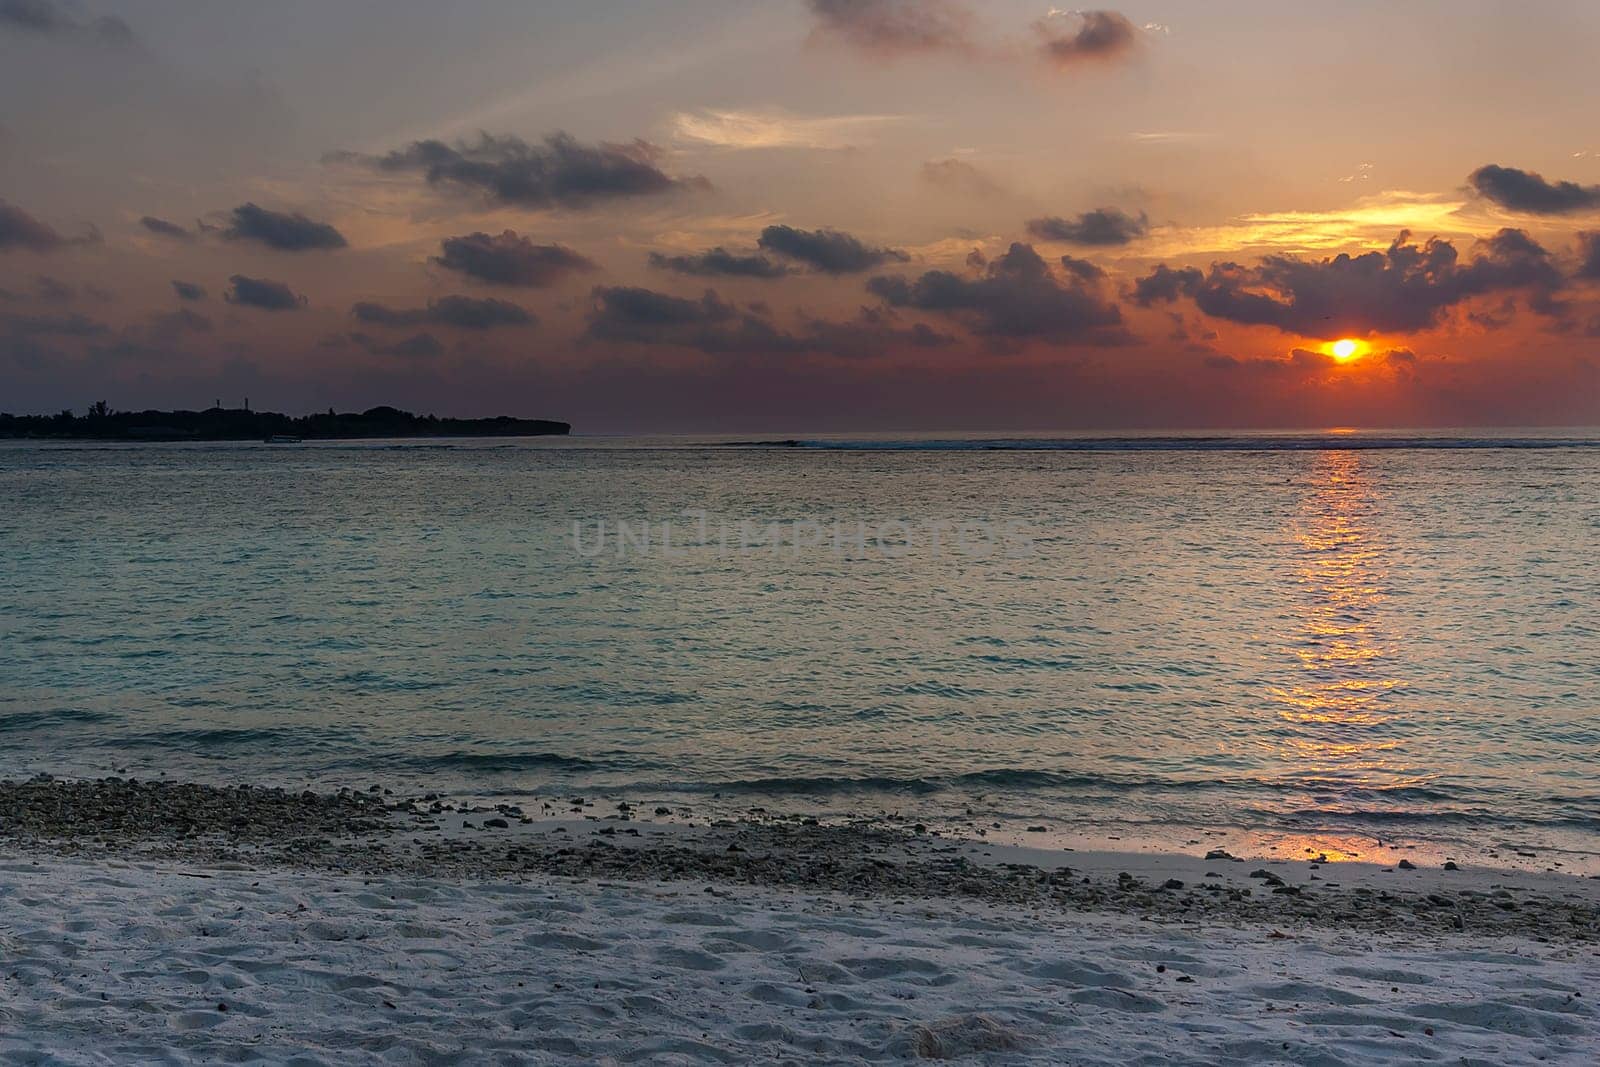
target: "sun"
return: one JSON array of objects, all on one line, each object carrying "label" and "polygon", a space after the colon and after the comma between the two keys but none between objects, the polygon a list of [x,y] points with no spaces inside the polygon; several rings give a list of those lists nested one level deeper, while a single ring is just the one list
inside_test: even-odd
[{"label": "sun", "polygon": [[1352,364],[1373,352],[1373,347],[1370,342],[1356,338],[1347,337],[1319,343],[1314,350],[1327,358],[1333,363],[1341,367]]}]

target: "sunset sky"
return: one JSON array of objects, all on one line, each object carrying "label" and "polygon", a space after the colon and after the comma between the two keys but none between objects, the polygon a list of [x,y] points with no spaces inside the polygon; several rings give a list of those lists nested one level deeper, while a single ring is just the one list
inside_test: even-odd
[{"label": "sunset sky", "polygon": [[0,0],[0,411],[235,405],[299,412],[387,404],[441,414],[568,418],[578,431],[1154,428],[1595,424],[1600,413],[1600,3],[1151,1],[1119,9],[1066,11],[1023,0],[675,0],[663,3],[386,0],[201,5],[190,0]]}]

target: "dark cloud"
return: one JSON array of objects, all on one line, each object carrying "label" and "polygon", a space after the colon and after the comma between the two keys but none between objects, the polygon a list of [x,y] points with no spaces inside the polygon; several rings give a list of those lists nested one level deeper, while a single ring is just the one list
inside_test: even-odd
[{"label": "dark cloud", "polygon": [[134,36],[128,24],[117,16],[105,16],[89,19],[80,18],[51,0],[0,0],[0,28],[62,38],[91,40],[114,45],[127,45],[133,42]]},{"label": "dark cloud", "polygon": [[530,207],[579,207],[595,201],[651,195],[687,187],[706,188],[705,178],[677,179],[660,168],[661,149],[645,141],[584,145],[566,133],[557,133],[535,145],[514,136],[495,136],[485,133],[475,142],[460,142],[450,145],[438,140],[423,140],[376,158],[340,152],[328,157],[331,161],[350,160],[391,172],[421,173],[430,185],[480,192],[492,202]]},{"label": "dark cloud", "polygon": [[588,333],[593,338],[627,342],[676,344],[708,350],[726,349],[737,336],[751,342],[763,339],[777,340],[777,330],[756,315],[741,311],[708,289],[699,300],[679,297],[640,287],[600,287],[593,291],[594,305],[589,318]]},{"label": "dark cloud", "polygon": [[1232,263],[1214,263],[1201,280],[1192,267],[1176,272],[1163,266],[1134,285],[1135,300],[1144,304],[1190,296],[1199,310],[1212,317],[1249,325],[1265,325],[1303,336],[1338,336],[1376,331],[1405,332],[1425,329],[1435,324],[1447,309],[1479,296],[1526,292],[1537,306],[1545,305],[1564,282],[1546,251],[1521,230],[1504,229],[1481,243],[1473,257],[1463,262],[1452,243],[1435,238],[1417,246],[1404,231],[1386,250],[1310,261],[1288,256],[1264,257],[1255,268]]},{"label": "dark cloud", "polygon": [[1197,268],[1189,267],[1175,270],[1161,263],[1149,275],[1136,281],[1132,291],[1132,296],[1136,303],[1143,307],[1149,307],[1158,302],[1170,303],[1182,296],[1193,296],[1205,281],[1205,273]]},{"label": "dark cloud", "polygon": [[1048,61],[1059,67],[1070,67],[1084,62],[1117,59],[1132,52],[1138,42],[1138,28],[1120,13],[1102,10],[1059,13],[1040,21],[1034,26],[1044,39],[1039,48]]},{"label": "dark cloud", "polygon": [[1106,278],[1106,272],[1097,265],[1090,261],[1073,257],[1068,255],[1064,255],[1059,259],[1063,269],[1071,276],[1081,282],[1088,283],[1096,283]]},{"label": "dark cloud", "polygon": [[997,338],[1023,339],[1028,338],[1108,344],[1124,343],[1127,339],[1119,307],[1102,294],[1099,274],[1086,277],[1080,268],[1069,265],[1065,282],[1057,278],[1043,259],[1028,244],[1014,243],[1006,253],[989,262],[982,277],[969,278],[946,271],[928,271],[913,281],[900,277],[877,277],[868,282],[868,289],[891,305],[956,316],[970,323],[977,332]]},{"label": "dark cloud", "polygon": [[779,329],[768,320],[765,305],[755,304],[738,307],[709,289],[697,300],[634,287],[604,287],[594,290],[595,303],[589,319],[588,335],[595,339],[642,344],[686,347],[714,355],[778,355],[819,354],[854,359],[875,356],[896,347],[934,348],[954,343],[953,339],[921,324],[901,328],[884,309],[863,308],[855,319],[837,322],[805,317],[796,331]]},{"label": "dark cloud", "polygon": [[275,311],[297,310],[307,303],[306,298],[292,291],[289,286],[281,282],[244,276],[236,274],[229,278],[232,287],[224,293],[224,299],[229,303]]},{"label": "dark cloud", "polygon": [[950,0],[805,0],[821,33],[866,50],[882,53],[903,53],[968,48],[971,17],[965,7]]},{"label": "dark cloud", "polygon": [[232,210],[230,223],[223,231],[223,236],[231,240],[252,240],[283,251],[331,250],[346,247],[347,241],[332,225],[310,219],[303,214],[278,212],[262,208],[253,203],[246,203]]},{"label": "dark cloud", "polygon": [[503,300],[491,298],[477,299],[455,294],[430,301],[427,310],[432,323],[470,329],[484,329],[500,326],[530,325],[536,321],[536,317],[520,306]]},{"label": "dark cloud", "polygon": [[1569,181],[1549,182],[1537,173],[1490,164],[1479,168],[1469,176],[1470,185],[1482,196],[1502,206],[1515,211],[1533,214],[1560,215],[1600,209],[1600,186],[1585,186]]},{"label": "dark cloud", "polygon": [[687,275],[707,277],[720,276],[771,279],[782,277],[790,273],[789,268],[758,253],[743,254],[730,252],[719,246],[703,252],[670,256],[652,252],[649,257],[651,267]]},{"label": "dark cloud", "polygon": [[207,294],[205,289],[197,284],[179,280],[172,280],[170,284],[178,298],[185,301],[202,301],[206,299]]},{"label": "dark cloud", "polygon": [[431,261],[437,265],[492,284],[523,287],[548,287],[575,273],[595,269],[595,264],[562,244],[539,245],[509,229],[496,236],[481,232],[446,239],[441,242],[442,254]]},{"label": "dark cloud", "polygon": [[594,290],[594,305],[589,318],[588,337],[605,341],[686,347],[715,355],[742,354],[781,354],[795,351],[794,340],[778,329],[756,311],[736,307],[708,289],[699,300],[679,297],[639,287],[602,287]]},{"label": "dark cloud", "polygon": [[1050,216],[1029,220],[1026,225],[1030,235],[1037,239],[1064,242],[1087,246],[1118,246],[1127,244],[1145,235],[1148,230],[1148,217],[1142,212],[1136,217],[1113,208],[1101,208],[1086,212],[1073,219]]},{"label": "dark cloud", "polygon": [[66,243],[65,239],[50,226],[35,219],[20,209],[0,198],[0,250],[22,248],[34,251],[49,251]]},{"label": "dark cloud", "polygon": [[400,327],[429,324],[471,329],[487,329],[500,326],[531,325],[537,321],[533,315],[517,304],[492,298],[482,299],[453,295],[430,301],[425,308],[394,309],[378,303],[362,302],[354,305],[351,312],[358,320],[371,324]]},{"label": "dark cloud", "polygon": [[835,275],[862,272],[892,261],[906,262],[910,257],[904,252],[896,249],[870,247],[851,235],[830,229],[807,231],[784,225],[774,225],[763,229],[758,244],[765,250],[806,264],[821,272]]},{"label": "dark cloud", "polygon": [[140,225],[146,230],[159,236],[186,241],[192,240],[194,236],[190,230],[178,224],[156,217],[147,215],[140,219]]},{"label": "dark cloud", "polygon": [[1600,231],[1585,231],[1577,234],[1580,258],[1580,262],[1576,272],[1577,277],[1588,280],[1600,280]]}]

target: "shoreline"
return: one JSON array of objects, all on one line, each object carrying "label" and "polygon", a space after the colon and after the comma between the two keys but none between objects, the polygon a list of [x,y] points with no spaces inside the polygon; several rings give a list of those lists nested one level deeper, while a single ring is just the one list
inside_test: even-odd
[{"label": "shoreline", "polygon": [[930,1058],[989,1064],[1180,1065],[1267,1062],[1386,1067],[1418,1062],[1589,1065],[1600,1038],[1600,880],[1492,870],[1398,869],[1358,863],[1273,863],[1180,855],[1054,851],[924,835],[868,822],[827,826],[800,818],[685,823],[611,804],[538,812],[387,796],[168,783],[36,780],[0,784],[0,1059],[61,1064],[117,1062],[476,1063],[878,1063]]},{"label": "shoreline", "polygon": [[876,819],[829,823],[794,814],[696,820],[671,809],[576,797],[528,811],[517,805],[456,804],[430,793],[421,799],[348,791],[334,793],[113,778],[90,780],[41,778],[0,782],[0,853],[22,858],[135,861],[156,857],[219,869],[295,870],[484,881],[540,877],[675,882],[841,893],[862,899],[919,898],[1037,907],[1068,913],[1114,913],[1152,918],[1454,936],[1468,932],[1600,944],[1600,878],[1453,864],[1367,863],[1316,853],[1297,859],[1234,857],[1221,848],[1185,853],[1052,849],[953,836]]}]

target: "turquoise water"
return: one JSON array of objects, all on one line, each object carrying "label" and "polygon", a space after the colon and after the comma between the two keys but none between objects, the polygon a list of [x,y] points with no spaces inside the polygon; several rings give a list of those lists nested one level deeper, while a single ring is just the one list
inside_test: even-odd
[{"label": "turquoise water", "polygon": [[[751,448],[683,439],[375,444],[128,446],[0,445],[0,773],[127,773],[517,794],[617,790],[689,802],[844,813],[884,809],[1013,826],[1044,821],[1129,839],[1185,842],[1200,828],[1286,842],[1392,838],[1562,850],[1574,870],[1600,852],[1600,563],[1600,452],[1582,435],[1510,435],[1491,440],[1385,435],[1109,440],[833,439]],[[652,546],[615,542],[615,523],[652,524]],[[779,543],[716,536],[741,524]]]}]

